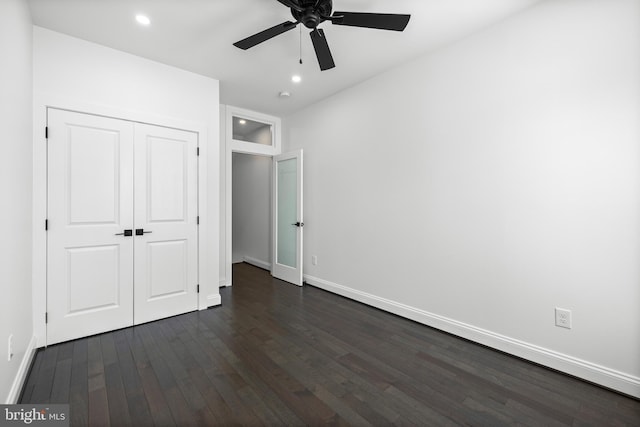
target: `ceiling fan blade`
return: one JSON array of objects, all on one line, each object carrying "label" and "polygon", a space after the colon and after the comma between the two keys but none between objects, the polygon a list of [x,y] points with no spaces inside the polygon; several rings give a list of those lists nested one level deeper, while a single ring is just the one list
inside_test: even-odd
[{"label": "ceiling fan blade", "polygon": [[300,12],[304,12],[302,11],[306,10],[294,1],[290,0],[277,0],[277,1],[290,8]]},{"label": "ceiling fan blade", "polygon": [[316,28],[310,34],[311,38],[316,54],[320,68],[323,71],[336,67],[326,38],[322,29]]},{"label": "ceiling fan blade", "polygon": [[331,22],[336,25],[342,25],[378,29],[399,31],[403,31],[407,25],[411,15],[401,14],[366,13],[335,11],[332,16]]},{"label": "ceiling fan blade", "polygon": [[235,43],[234,42],[234,46],[244,50],[248,49],[270,39],[287,31],[294,29],[298,23],[289,21],[285,21],[287,22],[282,23],[260,32],[253,35]]}]

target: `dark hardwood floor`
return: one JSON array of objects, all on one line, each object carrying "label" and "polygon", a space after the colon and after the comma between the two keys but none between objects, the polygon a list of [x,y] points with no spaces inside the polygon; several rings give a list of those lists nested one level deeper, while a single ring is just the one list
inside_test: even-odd
[{"label": "dark hardwood floor", "polygon": [[309,286],[300,288],[272,279],[269,273],[246,264],[234,265],[234,287],[221,289],[222,306],[49,347],[38,352],[23,391],[21,403],[70,403],[72,426],[213,425],[427,425],[438,426],[461,425],[488,426],[515,425],[548,426],[581,425],[610,426],[640,426],[640,401],[633,399]]}]

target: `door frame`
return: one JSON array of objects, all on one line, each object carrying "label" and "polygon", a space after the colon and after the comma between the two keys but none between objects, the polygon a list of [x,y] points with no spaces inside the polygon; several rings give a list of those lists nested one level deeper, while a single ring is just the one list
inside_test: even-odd
[{"label": "door frame", "polygon": [[[208,139],[206,123],[161,116],[149,113],[78,102],[64,97],[50,96],[34,102],[33,131],[33,185],[32,250],[33,256],[32,277],[33,328],[37,347],[46,347],[47,275],[47,233],[45,229],[48,207],[48,176],[47,139],[45,133],[48,109],[52,108],[152,125],[189,131],[197,134],[199,151],[198,164],[198,214],[200,218],[198,229],[198,281],[201,285],[198,297],[198,311],[221,303],[218,288],[209,284],[216,279],[209,277],[208,261],[209,231],[218,224],[209,224],[207,197],[209,190],[207,186],[207,172],[210,168],[207,161],[208,155]],[[214,164],[212,169],[215,173],[216,169]]]},{"label": "door frame", "polygon": [[[232,180],[232,153],[239,153],[271,157],[281,154],[282,149],[281,142],[281,120],[276,117],[236,107],[220,104],[221,137],[223,142],[221,156],[224,162],[224,202],[225,210],[220,217],[225,221],[219,225],[225,232],[224,247],[219,248],[225,255],[225,261],[220,272],[225,274],[219,281],[219,287],[228,287],[232,285],[232,217],[232,193],[233,189]],[[234,114],[272,124],[274,129],[273,134],[273,147],[267,147],[256,144],[234,140],[232,136],[231,121]]]}]

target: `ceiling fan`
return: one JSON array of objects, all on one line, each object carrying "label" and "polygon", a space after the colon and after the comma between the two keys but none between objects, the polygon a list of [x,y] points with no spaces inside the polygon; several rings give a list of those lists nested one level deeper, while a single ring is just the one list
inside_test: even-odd
[{"label": "ceiling fan", "polygon": [[322,71],[334,68],[335,64],[323,30],[317,26],[326,20],[335,25],[340,25],[398,31],[403,31],[409,22],[410,15],[400,14],[369,13],[336,11],[332,13],[332,0],[276,0],[290,9],[295,22],[287,21],[262,31],[235,43],[234,46],[244,50],[251,48],[276,36],[293,29],[300,23],[313,30],[310,35],[319,64]]}]

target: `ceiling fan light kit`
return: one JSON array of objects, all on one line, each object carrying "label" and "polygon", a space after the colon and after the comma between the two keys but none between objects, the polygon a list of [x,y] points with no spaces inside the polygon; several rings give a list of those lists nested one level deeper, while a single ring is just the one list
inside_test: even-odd
[{"label": "ceiling fan light kit", "polygon": [[289,21],[279,24],[234,43],[234,46],[244,50],[251,48],[276,36],[293,29],[301,23],[306,27],[312,30],[310,35],[321,71],[323,71],[336,67],[324,32],[318,25],[328,20],[335,25],[339,25],[386,30],[403,31],[409,22],[410,15],[402,14],[347,12],[340,11],[332,13],[333,7],[332,0],[276,0],[290,9],[295,22]]}]

